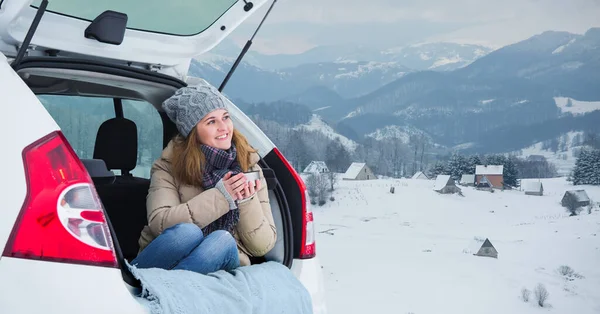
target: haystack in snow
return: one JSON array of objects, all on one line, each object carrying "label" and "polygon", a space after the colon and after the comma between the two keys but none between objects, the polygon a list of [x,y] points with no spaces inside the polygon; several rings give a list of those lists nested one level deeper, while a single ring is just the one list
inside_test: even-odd
[{"label": "haystack in snow", "polygon": [[474,255],[479,256],[489,257],[498,258],[498,253],[496,249],[487,238],[486,239],[479,249]]},{"label": "haystack in snow", "polygon": [[435,182],[433,190],[439,193],[444,194],[450,194],[457,193],[461,192],[461,189],[457,186],[456,185],[454,180],[448,175],[438,175]]}]

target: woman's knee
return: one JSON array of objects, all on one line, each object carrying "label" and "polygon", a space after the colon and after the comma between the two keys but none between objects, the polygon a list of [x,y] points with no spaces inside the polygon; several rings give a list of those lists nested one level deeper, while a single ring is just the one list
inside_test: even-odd
[{"label": "woman's knee", "polygon": [[212,246],[219,247],[223,249],[228,249],[235,248],[237,251],[237,243],[235,239],[232,234],[227,231],[223,230],[216,230],[208,235],[205,239],[210,241]]},{"label": "woman's knee", "polygon": [[163,234],[173,238],[177,239],[177,242],[196,243],[196,245],[203,240],[203,233],[201,229],[196,225],[192,223],[180,223],[169,228],[164,231]]}]

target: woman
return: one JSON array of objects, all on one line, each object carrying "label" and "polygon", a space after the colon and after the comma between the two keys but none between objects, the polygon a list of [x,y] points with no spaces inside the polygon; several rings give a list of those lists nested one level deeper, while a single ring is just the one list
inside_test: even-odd
[{"label": "woman", "polygon": [[[257,164],[259,156],[243,136],[234,128],[221,93],[209,84],[181,88],[161,106],[178,128],[179,134],[169,143],[151,169],[151,182],[147,199],[148,225],[144,227],[139,242],[141,251],[131,263],[141,268],[187,269],[205,274],[219,270],[229,270],[250,264],[249,256],[262,256],[272,249],[277,237],[270,206],[266,182],[261,169]],[[258,171],[261,179],[248,183],[243,172]]]}]

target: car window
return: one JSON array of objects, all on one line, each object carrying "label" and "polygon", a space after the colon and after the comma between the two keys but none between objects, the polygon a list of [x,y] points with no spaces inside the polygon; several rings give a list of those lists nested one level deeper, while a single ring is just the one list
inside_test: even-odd
[{"label": "car window", "polygon": [[150,104],[146,102],[136,101],[123,101],[123,113],[125,117],[135,122],[137,126],[138,134],[138,153],[136,167],[132,172],[134,176],[148,178],[150,178],[150,170],[152,163],[162,154],[163,133],[162,122],[158,111]]},{"label": "car window", "polygon": [[[83,159],[92,159],[98,129],[103,122],[116,116],[112,98],[106,98],[71,96],[42,95],[38,97],[50,114],[60,127],[65,136],[79,157]],[[136,167],[131,173],[137,177],[150,178],[150,169],[153,161],[160,156],[162,149],[162,122],[158,113],[152,105],[146,102],[123,100],[123,113],[124,117],[136,123],[138,134],[138,150]],[[112,170],[116,174],[120,174],[120,170]]]},{"label": "car window", "polygon": [[[92,1],[53,0],[48,2],[47,11],[90,21],[94,20],[97,16],[108,9],[127,14],[127,28],[132,29],[179,35],[194,35],[202,32],[208,28],[237,2],[236,0],[222,0],[218,1],[208,0],[182,0],[170,2],[166,1],[152,0],[137,1],[133,0],[126,1],[116,0]],[[42,0],[34,0],[31,6],[38,9]]]}]

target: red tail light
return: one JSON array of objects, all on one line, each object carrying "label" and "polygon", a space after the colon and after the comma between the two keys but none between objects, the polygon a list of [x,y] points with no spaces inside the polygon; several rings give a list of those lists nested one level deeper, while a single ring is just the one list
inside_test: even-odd
[{"label": "red tail light", "polygon": [[308,191],[304,182],[300,176],[277,148],[273,148],[276,154],[292,174],[297,184],[301,191],[302,199],[303,226],[302,241],[302,245],[300,253],[300,259],[309,259],[316,256],[316,247],[314,233],[314,219],[312,211],[310,207],[310,202],[308,194]]},{"label": "red tail light", "polygon": [[25,201],[2,256],[30,259],[111,267],[118,267],[112,240],[100,201],[91,179],[85,168],[61,132],[56,131],[24,148],[23,155],[28,190]]}]

